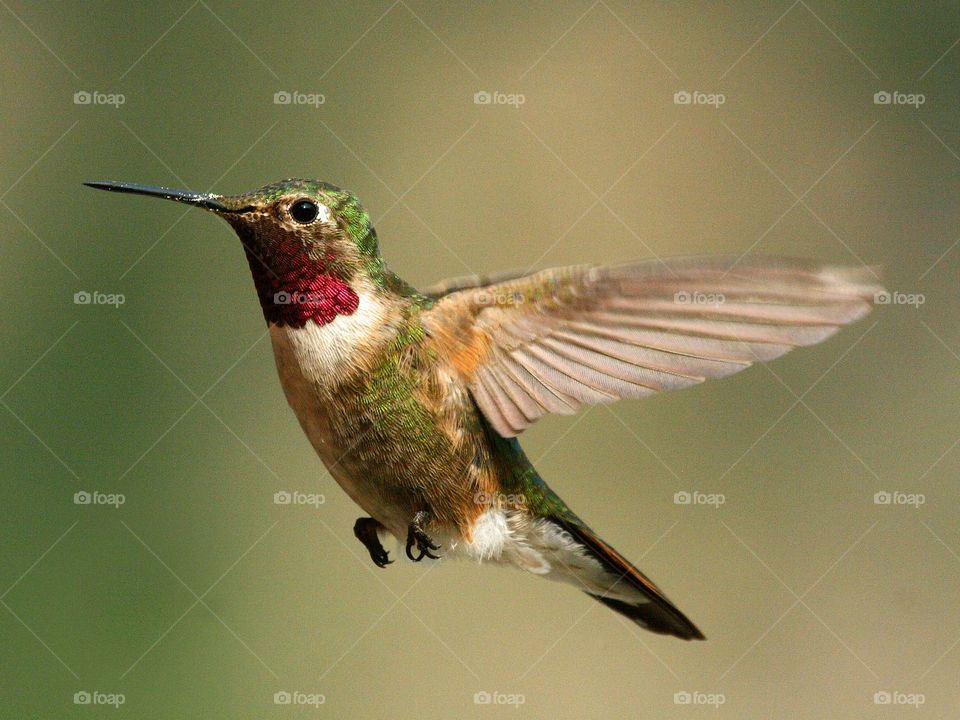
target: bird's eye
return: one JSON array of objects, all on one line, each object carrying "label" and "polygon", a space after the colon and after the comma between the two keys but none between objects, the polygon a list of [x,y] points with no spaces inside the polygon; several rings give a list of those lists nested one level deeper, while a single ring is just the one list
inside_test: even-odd
[{"label": "bird's eye", "polygon": [[319,213],[319,208],[317,204],[309,200],[304,199],[297,201],[290,206],[289,211],[292,218],[297,222],[303,224],[308,224],[314,221],[317,217]]}]

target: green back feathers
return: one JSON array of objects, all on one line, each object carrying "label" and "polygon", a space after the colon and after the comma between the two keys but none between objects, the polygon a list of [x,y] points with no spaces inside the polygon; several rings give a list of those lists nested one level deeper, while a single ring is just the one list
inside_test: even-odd
[{"label": "green back feathers", "polygon": [[356,245],[362,258],[364,258],[367,273],[377,288],[400,296],[414,299],[416,308],[426,308],[432,306],[433,302],[388,269],[380,256],[378,237],[369,215],[354,194],[321,182],[324,194],[331,201],[330,208],[344,222],[347,232]]},{"label": "green back feathers", "polygon": [[361,255],[370,258],[379,257],[379,248],[377,236],[369,215],[354,195],[345,191],[327,191],[327,196],[334,200],[331,210],[345,221],[347,232],[356,243]]},{"label": "green back feathers", "polygon": [[507,471],[503,476],[502,492],[509,494],[520,494],[533,514],[539,517],[552,517],[580,523],[579,518],[568,508],[566,504],[546,483],[526,456],[516,438],[503,438],[490,428],[488,436],[494,447],[499,461],[503,463]]},{"label": "green back feathers", "polygon": [[407,318],[399,328],[397,334],[368,376],[362,379],[358,393],[359,409],[363,415],[376,421],[385,434],[381,441],[400,444],[410,449],[414,456],[413,464],[428,466],[433,462],[445,462],[449,449],[433,415],[417,397],[422,388],[423,368],[417,366],[425,360],[417,356],[426,334],[415,315]]}]

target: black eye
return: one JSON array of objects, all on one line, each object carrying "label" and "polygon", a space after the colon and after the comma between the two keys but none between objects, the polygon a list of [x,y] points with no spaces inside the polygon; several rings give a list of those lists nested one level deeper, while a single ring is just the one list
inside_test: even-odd
[{"label": "black eye", "polygon": [[317,217],[319,212],[319,208],[317,204],[309,200],[300,200],[290,205],[289,212],[295,221],[302,224],[308,224],[314,221]]}]

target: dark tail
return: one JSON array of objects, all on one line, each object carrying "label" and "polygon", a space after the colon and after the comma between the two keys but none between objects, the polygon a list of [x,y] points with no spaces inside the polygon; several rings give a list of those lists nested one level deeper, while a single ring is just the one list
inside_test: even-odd
[{"label": "dark tail", "polygon": [[609,572],[619,580],[611,586],[611,590],[626,586],[639,592],[644,599],[636,602],[591,593],[587,594],[619,613],[627,617],[645,629],[656,633],[674,636],[686,640],[702,640],[706,637],[684,614],[671,603],[655,584],[586,526],[572,521],[554,518],[553,521],[571,535],[594,558]]}]

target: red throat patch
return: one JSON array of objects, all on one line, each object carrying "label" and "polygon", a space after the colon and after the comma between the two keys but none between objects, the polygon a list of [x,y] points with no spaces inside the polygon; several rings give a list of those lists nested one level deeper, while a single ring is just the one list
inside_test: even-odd
[{"label": "red throat patch", "polygon": [[268,323],[299,328],[311,321],[323,325],[330,323],[339,315],[351,315],[359,306],[359,296],[346,282],[330,273],[327,263],[311,258],[298,240],[285,239],[271,245],[268,252],[258,257],[245,245],[245,249],[264,316]]}]

